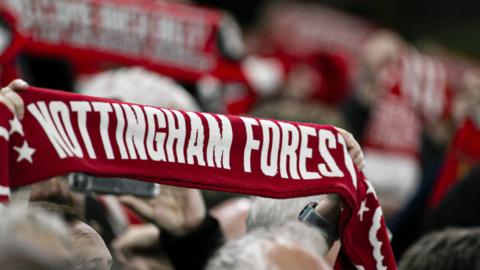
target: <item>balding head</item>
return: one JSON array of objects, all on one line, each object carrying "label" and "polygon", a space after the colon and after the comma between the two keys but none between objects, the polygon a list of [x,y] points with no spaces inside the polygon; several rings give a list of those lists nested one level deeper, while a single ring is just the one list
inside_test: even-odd
[{"label": "balding head", "polygon": [[108,249],[103,240],[100,236],[93,228],[86,224],[82,222],[76,222],[72,227],[72,238],[75,250],[75,256],[79,263],[84,266],[84,269],[90,269],[107,270],[111,268],[112,262],[112,257]]},{"label": "balding head", "polygon": [[129,68],[123,68],[102,72],[77,84],[82,94],[105,98],[115,99],[128,102],[174,109],[196,111],[200,110],[199,106],[191,94],[169,77],[162,76],[157,73],[138,67],[133,67]]},{"label": "balding head", "polygon": [[311,228],[302,223],[292,222],[278,228],[268,230],[264,229],[258,229],[251,232],[239,239],[228,243],[218,251],[214,257],[209,263],[207,269],[212,270],[228,269],[235,270],[246,269],[255,270],[280,269],[330,270],[331,269],[320,254],[325,253],[327,246],[324,238]]}]

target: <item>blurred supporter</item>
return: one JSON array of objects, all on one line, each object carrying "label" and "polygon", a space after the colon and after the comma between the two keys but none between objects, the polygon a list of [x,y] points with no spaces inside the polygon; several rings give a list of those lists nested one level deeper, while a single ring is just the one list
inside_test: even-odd
[{"label": "blurred supporter", "polygon": [[480,126],[480,69],[476,68],[477,69],[471,69],[466,71],[462,78],[462,86],[463,88],[456,97],[456,103],[454,116],[458,124],[460,122],[465,118],[471,118],[475,122],[476,126]]},{"label": "blurred supporter", "polygon": [[97,232],[91,227],[80,220],[73,209],[67,206],[45,202],[36,202],[28,205],[34,209],[42,209],[46,211],[62,218],[69,228],[71,233],[72,248],[71,251],[75,259],[75,263],[82,269],[88,270],[89,269],[109,270],[112,265],[112,257],[105,243]]},{"label": "blurred supporter", "polygon": [[253,231],[241,238],[231,242],[222,247],[212,260],[209,263],[206,269],[211,270],[229,269],[236,270],[244,269],[261,270],[271,269],[273,267],[276,269],[300,269],[311,270],[332,269],[316,251],[321,247],[325,247],[324,239],[312,228],[307,227],[300,223],[289,223],[282,227],[269,230],[259,229]]},{"label": "blurred supporter", "polygon": [[434,209],[453,185],[467,174],[473,166],[479,164],[480,160],[480,144],[478,143],[480,136],[480,75],[478,70],[470,70],[463,77],[464,88],[460,95],[458,95],[455,110],[455,115],[458,122],[458,129],[451,143],[450,148],[446,154],[443,164],[438,176],[429,199],[429,208]]},{"label": "blurred supporter", "polygon": [[465,227],[467,228],[480,226],[480,208],[477,202],[478,193],[480,190],[480,167],[478,163],[474,168],[472,168],[464,178],[458,179],[458,182],[453,185],[441,200],[436,208],[431,210],[426,217],[423,228],[423,232],[427,232],[431,231],[444,229],[450,227]]},{"label": "blurred supporter", "polygon": [[434,229],[440,229],[450,225],[464,226],[460,224],[479,225],[474,222],[466,222],[466,220],[475,221],[475,211],[471,212],[462,210],[463,205],[468,204],[470,193],[475,194],[477,189],[472,184],[471,178],[475,178],[473,168],[478,165],[480,158],[478,143],[479,133],[475,123],[475,111],[478,106],[477,94],[479,89],[478,77],[476,70],[469,70],[462,77],[462,86],[457,91],[453,105],[452,119],[457,129],[456,133],[451,140],[449,148],[444,157],[444,149],[427,143],[423,144],[422,156],[423,162],[423,175],[421,185],[413,197],[397,216],[388,223],[394,235],[392,246],[399,259],[406,248],[412,244],[421,234]]},{"label": "blurred supporter", "polygon": [[[364,104],[371,104],[369,120],[366,126],[363,139],[368,166],[365,172],[366,176],[376,188],[387,218],[396,212],[410,199],[418,187],[422,176],[422,164],[426,172],[431,170],[426,164],[433,164],[429,161],[421,163],[420,156],[429,152],[421,150],[424,145],[421,134],[425,134],[426,142],[441,150],[451,135],[450,121],[451,117],[452,90],[448,81],[445,66],[438,60],[419,53],[415,48],[409,46],[393,33],[382,31],[371,37],[365,44],[362,56],[361,66],[358,81],[358,99]],[[435,158],[427,155],[426,160]]]},{"label": "blurred supporter", "polygon": [[361,46],[361,50],[359,56],[359,66],[358,71],[355,77],[356,94],[358,95],[360,101],[367,106],[372,106],[376,102],[381,91],[376,84],[379,82],[378,77],[383,75],[382,72],[385,68],[396,63],[401,55],[406,50],[408,45],[394,32],[387,30],[380,30],[369,36],[365,43]]},{"label": "blurred supporter", "polygon": [[448,229],[432,233],[425,236],[409,249],[399,264],[399,270],[447,270],[480,269],[480,229],[474,228],[472,229]]},{"label": "blurred supporter", "polygon": [[71,232],[67,225],[57,216],[44,210],[37,208],[17,207],[13,205],[0,209],[0,213],[1,217],[0,222],[0,262],[3,268],[7,269],[26,270],[75,269],[72,251],[74,244],[71,238]]},{"label": "blurred supporter", "polygon": [[369,118],[363,136],[365,156],[367,165],[365,174],[375,188],[381,202],[384,212],[387,217],[398,209],[415,189],[419,175],[419,166],[417,155],[419,144],[418,137],[420,133],[419,120],[406,99],[395,93],[395,87],[399,87],[398,75],[391,73],[396,72],[401,55],[408,49],[406,43],[394,33],[387,31],[379,31],[366,41],[361,52],[359,74],[357,78],[357,89],[356,94],[359,102],[365,107],[369,108]]},{"label": "blurred supporter", "polygon": [[352,94],[346,101],[342,108],[343,112],[353,134],[359,139],[364,140],[366,131],[367,124],[379,94],[378,83],[381,72],[385,67],[390,65],[398,59],[399,54],[403,51],[406,46],[404,42],[399,36],[392,32],[387,30],[381,30],[370,34],[364,42],[359,45],[357,61],[357,67],[353,73],[352,84],[353,89]]},{"label": "blurred supporter", "polygon": [[1,209],[2,219],[0,225],[0,244],[2,248],[0,259],[2,266],[11,269],[78,269],[87,270],[92,269],[109,270],[112,264],[112,258],[105,244],[99,235],[89,226],[78,219],[73,210],[67,207],[48,203],[40,202],[31,204],[27,207],[21,207],[14,205]]}]

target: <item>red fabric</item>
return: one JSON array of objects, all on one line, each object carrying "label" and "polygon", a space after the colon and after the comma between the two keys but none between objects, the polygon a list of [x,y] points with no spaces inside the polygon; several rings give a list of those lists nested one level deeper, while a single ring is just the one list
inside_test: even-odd
[{"label": "red fabric", "polygon": [[240,114],[248,112],[256,100],[254,90],[242,71],[240,62],[227,59],[219,46],[220,35],[219,31],[227,17],[222,12],[193,5],[160,1],[113,0],[76,0],[66,1],[48,0],[44,1],[28,0],[0,0],[0,19],[4,19],[12,30],[15,38],[4,54],[0,53],[0,66],[3,59],[12,59],[20,49],[31,54],[46,57],[61,57],[71,62],[75,74],[93,74],[103,70],[120,66],[141,66],[179,81],[194,84],[203,76],[212,76],[225,84],[240,84],[247,89],[248,94],[225,105],[229,113]]},{"label": "red fabric", "polygon": [[350,94],[349,90],[353,79],[352,77],[358,65],[358,57],[362,47],[369,35],[375,32],[376,27],[361,19],[331,8],[313,3],[305,3],[291,1],[269,6],[261,28],[250,45],[250,50],[257,54],[277,57],[285,65],[287,72],[297,64],[309,64],[317,73],[314,79],[319,82],[315,88],[314,98],[333,105],[337,104]]},{"label": "red fabric", "polygon": [[[158,1],[92,0],[58,1],[54,0],[41,1],[30,0],[0,0],[0,16],[7,18],[23,18],[12,22],[24,42],[15,42],[13,47],[19,47],[32,54],[50,56],[63,57],[72,61],[77,71],[89,73],[96,70],[114,65],[139,65],[182,81],[194,82],[204,74],[211,74],[225,80],[244,81],[243,75],[239,71],[238,64],[225,59],[218,46],[219,28],[224,18],[223,12],[191,5]],[[87,59],[95,59],[94,63]]]},{"label": "red fabric", "polygon": [[284,74],[282,80],[287,80],[288,76],[299,66],[305,65],[313,71],[314,76],[312,79],[312,94],[307,98],[314,98],[331,105],[337,105],[345,99],[350,93],[352,75],[351,56],[340,50],[331,50],[327,51],[317,51],[313,53],[304,55],[289,55],[288,53],[280,52],[269,54],[263,54],[263,57],[277,59]]},{"label": "red fabric", "polygon": [[0,66],[0,86],[3,86],[8,84],[13,80],[20,77],[16,66],[15,61],[10,61],[6,63],[1,65]]},{"label": "red fabric", "polygon": [[16,19],[8,13],[0,9],[0,40],[5,40],[8,42],[0,48],[0,86],[6,85],[11,81],[16,78],[18,78],[17,69],[15,63],[15,58],[23,46],[24,42],[23,38],[18,33],[15,28],[16,23]]},{"label": "red fabric", "polygon": [[397,153],[409,155],[413,158],[417,158],[419,153],[420,141],[422,126],[425,122],[432,123],[437,122],[445,118],[450,117],[453,94],[452,90],[449,86],[445,68],[438,60],[422,55],[415,51],[410,51],[400,56],[398,60],[383,68],[379,74],[377,84],[379,96],[373,109],[367,128],[365,146],[389,153]]},{"label": "red fabric", "polygon": [[[343,138],[333,127],[309,124],[290,123],[278,121],[162,109],[32,87],[20,93],[25,102],[26,110],[21,129],[7,122],[13,118],[5,106],[0,106],[0,125],[13,133],[7,138],[0,138],[1,183],[7,187],[17,187],[41,181],[50,177],[76,171],[102,176],[125,177],[175,186],[213,190],[279,198],[286,198],[336,192],[343,199],[344,209],[339,220],[343,250],[348,257],[350,262],[338,262],[338,267],[354,264],[365,269],[396,269],[381,209],[373,189],[362,174],[355,167],[347,151]],[[136,145],[129,134],[136,134]],[[103,113],[98,112],[98,108],[104,108]]]},{"label": "red fabric", "polygon": [[400,95],[404,97],[426,122],[435,122],[450,116],[452,99],[453,94],[448,81],[446,66],[436,59],[419,53],[415,51],[411,51],[401,57],[401,64],[398,71],[399,75],[398,81],[399,85]]},{"label": "red fabric", "polygon": [[417,159],[419,152],[421,129],[421,123],[420,119],[412,108],[402,99],[392,93],[386,93],[377,101],[378,103],[374,108],[367,127],[364,145],[365,149],[374,149],[383,152],[393,154],[405,155]]},{"label": "red fabric", "polygon": [[429,200],[429,209],[435,209],[449,190],[470,171],[470,169],[480,163],[480,128],[476,127],[473,121],[467,118],[457,132],[447,153],[441,170]]},{"label": "red fabric", "polygon": [[341,51],[346,53],[352,55],[353,59],[360,51],[364,42],[372,32],[376,30],[375,26],[360,18],[352,16],[341,11],[313,3],[293,2],[281,2],[283,3],[270,7],[267,11],[265,22],[262,23],[263,27],[262,31],[258,36],[258,48],[253,48],[261,52],[280,51],[293,56],[303,56],[320,52]]},{"label": "red fabric", "polygon": [[347,55],[339,52],[332,52],[325,53],[318,53],[311,56],[307,61],[314,69],[319,77],[314,94],[314,97],[329,104],[337,104],[342,101],[348,95],[348,91],[350,87],[350,76],[351,76],[347,60]]},{"label": "red fabric", "polygon": [[9,41],[6,45],[6,47],[0,49],[0,65],[3,65],[12,61],[13,61],[16,56],[23,46],[25,41],[23,37],[21,36],[16,28],[17,20],[15,17],[5,10],[2,9],[2,1],[0,0],[0,25],[1,29],[0,35],[6,35],[2,38]]},{"label": "red fabric", "polygon": [[123,207],[123,209],[128,219],[129,224],[132,225],[138,225],[143,224],[145,223],[142,218],[137,215],[132,209],[124,205],[122,205]]}]

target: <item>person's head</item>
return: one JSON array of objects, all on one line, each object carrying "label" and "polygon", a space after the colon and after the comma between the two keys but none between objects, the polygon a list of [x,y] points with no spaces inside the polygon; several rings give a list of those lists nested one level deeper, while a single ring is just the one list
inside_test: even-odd
[{"label": "person's head", "polygon": [[431,233],[422,238],[407,251],[400,262],[399,267],[400,270],[448,270],[480,269],[480,228],[466,229],[452,229],[454,228]]},{"label": "person's head", "polygon": [[371,35],[362,46],[358,61],[358,67],[356,70],[354,78],[355,82],[354,83],[356,94],[361,102],[367,106],[372,106],[378,98],[379,91],[381,87],[380,78],[385,77],[385,73],[394,65],[398,63],[402,54],[408,50],[408,46],[396,33],[386,30],[380,30]]},{"label": "person's head", "polygon": [[253,197],[251,207],[247,219],[247,231],[251,231],[258,228],[264,228],[268,229],[281,226],[289,222],[298,220],[298,215],[303,208],[310,202],[318,200],[320,196],[312,196],[310,197],[305,197],[289,199],[275,199],[260,197]]},{"label": "person's head", "polygon": [[469,116],[476,122],[477,126],[480,126],[480,69],[472,69],[465,72],[465,73],[462,77],[462,85],[463,87],[457,96],[455,100],[455,106],[454,111],[455,117],[457,121],[461,121],[465,117]]},{"label": "person's head", "polygon": [[139,67],[132,67],[130,68],[124,68],[106,71],[93,76],[80,83],[77,88],[81,89],[83,94],[141,104],[145,105],[158,106],[166,108],[195,111],[199,111],[199,106],[191,94],[170,78],[158,74]]},{"label": "person's head", "polygon": [[41,209],[62,218],[64,222],[68,225],[70,231],[71,247],[72,245],[71,251],[77,265],[79,267],[84,270],[94,269],[101,270],[109,270],[112,264],[112,257],[108,249],[100,235],[91,227],[85,223],[81,221],[72,208],[66,205],[57,204],[43,201],[30,203],[30,207],[33,207]]},{"label": "person's head", "polygon": [[61,218],[38,207],[24,207],[11,206],[0,209],[0,251],[0,264],[2,268],[9,269],[22,270],[73,269],[73,263],[71,249],[73,246],[70,236],[70,231],[66,223],[61,220]]},{"label": "person's head", "polygon": [[388,30],[380,30],[370,36],[363,45],[360,55],[360,59],[361,63],[364,67],[362,68],[368,68],[369,70],[374,72],[379,70],[383,66],[388,64],[393,61],[395,61],[406,48],[407,46],[400,36],[393,32]]},{"label": "person's head", "polygon": [[108,249],[100,235],[91,227],[85,223],[78,221],[72,225],[72,238],[74,249],[74,254],[77,261],[82,266],[84,270],[109,270],[113,264],[112,257]]},{"label": "person's head", "polygon": [[258,229],[249,233],[241,238],[228,243],[220,249],[207,265],[207,270],[216,270],[225,269],[238,270],[242,269],[257,270],[276,269],[280,270],[293,269],[316,270],[331,269],[319,253],[324,252],[317,250],[322,247],[326,248],[325,239],[308,226],[301,223],[292,222],[282,227],[269,230],[262,229]]}]

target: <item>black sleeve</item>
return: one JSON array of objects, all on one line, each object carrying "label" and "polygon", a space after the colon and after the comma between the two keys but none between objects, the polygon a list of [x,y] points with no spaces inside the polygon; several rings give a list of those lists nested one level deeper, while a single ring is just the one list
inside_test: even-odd
[{"label": "black sleeve", "polygon": [[437,208],[428,215],[424,223],[423,230],[423,234],[425,234],[432,231],[444,229],[448,227],[458,227],[463,228],[476,227],[480,225],[480,205],[478,202],[478,193],[480,189],[480,165],[476,165],[464,178],[460,180],[450,189],[442,200]]},{"label": "black sleeve", "polygon": [[351,95],[353,96],[348,99],[342,104],[341,109],[342,113],[346,120],[348,124],[349,130],[359,142],[362,140],[369,120],[370,120],[370,108],[361,103],[356,95]]},{"label": "black sleeve", "polygon": [[187,235],[180,237],[175,236],[163,230],[162,230],[160,238],[160,244],[170,259],[173,265],[176,270],[203,270],[210,258],[224,242],[224,236],[219,224],[216,219],[207,214],[206,218],[196,230]]},{"label": "black sleeve", "polygon": [[93,196],[87,195],[85,201],[85,219],[86,223],[93,227],[97,231],[104,241],[109,248],[111,243],[115,238],[116,236],[110,223],[107,217],[108,215],[105,209],[101,203],[95,198]]}]

